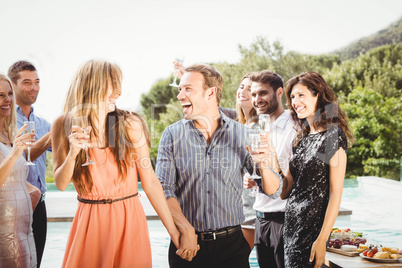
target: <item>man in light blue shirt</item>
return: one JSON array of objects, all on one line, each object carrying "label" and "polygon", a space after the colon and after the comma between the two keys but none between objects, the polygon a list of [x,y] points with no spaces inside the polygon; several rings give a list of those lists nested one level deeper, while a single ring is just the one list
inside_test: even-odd
[{"label": "man in light blue shirt", "polygon": [[38,75],[36,69],[31,63],[24,61],[18,61],[11,66],[8,72],[9,77],[13,83],[17,107],[17,125],[19,129],[24,125],[24,121],[35,121],[35,139],[36,141],[34,146],[38,148],[36,155],[31,154],[31,158],[35,160],[33,165],[29,166],[29,171],[27,181],[38,188],[41,191],[42,197],[33,214],[33,225],[32,225],[37,254],[37,264],[39,268],[43,254],[46,239],[47,225],[47,221],[46,208],[44,199],[46,191],[46,151],[51,152],[50,130],[51,126],[46,120],[34,114],[34,110],[32,104],[36,101],[40,88]]}]

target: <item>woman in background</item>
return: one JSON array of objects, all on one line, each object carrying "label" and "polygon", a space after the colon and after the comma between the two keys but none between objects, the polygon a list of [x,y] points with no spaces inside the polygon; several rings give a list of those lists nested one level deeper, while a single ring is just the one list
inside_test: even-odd
[{"label": "woman in background", "polygon": [[[256,112],[252,104],[251,99],[251,82],[249,78],[250,72],[242,77],[239,87],[237,91],[236,102],[236,107],[237,121],[245,125],[250,128],[258,121],[257,119]],[[243,211],[245,218],[245,220],[241,226],[242,228],[243,234],[247,241],[251,249],[253,249],[254,245],[255,222],[256,216],[256,212],[253,207],[255,201],[255,197],[250,196],[250,192],[253,192],[253,189],[243,189],[243,193],[242,197],[243,201]],[[245,176],[250,176],[246,171]]]},{"label": "woman in background", "polygon": [[[121,93],[122,72],[117,65],[104,61],[91,60],[82,65],[76,74],[68,93],[64,108],[64,114],[55,121],[52,134],[54,175],[56,186],[63,191],[72,180],[78,193],[79,205],[70,232],[62,267],[152,267],[151,252],[148,229],[144,212],[138,197],[138,184],[137,171],[140,176],[143,188],[174,242],[179,249],[179,235],[167,205],[161,185],[153,170],[149,157],[149,133],[145,122],[138,114],[116,109],[115,102]],[[72,125],[75,117],[87,117],[91,131],[91,135],[83,133],[83,128]],[[86,159],[85,150],[81,150],[89,144],[89,155],[91,160],[97,163],[87,166],[82,166]]]},{"label": "woman in background", "polygon": [[[353,137],[348,125],[346,116],[339,106],[334,93],[320,74],[309,71],[292,78],[286,84],[287,103],[291,110],[291,115],[296,124],[296,128],[300,129],[294,141],[293,154],[289,164],[289,168],[283,179],[282,199],[288,198],[285,217],[284,230],[285,266],[290,268],[305,267],[321,267],[325,258],[327,241],[338,214],[343,190],[343,185],[346,168],[347,157],[346,152],[348,141],[352,143]],[[279,175],[283,172],[278,170]]]},{"label": "woman in background", "polygon": [[[23,151],[32,145],[27,143],[33,143],[35,134],[26,134],[22,135],[23,131],[27,126],[26,125],[17,131],[16,124],[16,111],[12,84],[6,76],[0,74],[0,267],[36,267],[37,265],[35,245],[32,230],[32,215],[34,207],[39,202],[40,192],[37,188],[29,184],[26,180],[28,173],[28,167],[25,160],[22,155]],[[27,188],[28,185],[35,189],[32,201]]]}]

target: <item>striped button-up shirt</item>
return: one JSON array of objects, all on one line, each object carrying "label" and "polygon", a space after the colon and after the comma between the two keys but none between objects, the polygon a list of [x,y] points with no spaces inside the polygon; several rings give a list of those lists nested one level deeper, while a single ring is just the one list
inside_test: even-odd
[{"label": "striped button-up shirt", "polygon": [[192,120],[182,120],[166,128],[160,141],[156,169],[156,173],[161,182],[166,198],[177,198],[184,215],[197,232],[218,229],[241,224],[244,220],[242,201],[243,184],[242,180],[244,167],[252,173],[252,158],[246,149],[248,128],[241,124],[230,119],[221,113],[220,125],[211,138],[209,145],[202,133],[195,127]]}]

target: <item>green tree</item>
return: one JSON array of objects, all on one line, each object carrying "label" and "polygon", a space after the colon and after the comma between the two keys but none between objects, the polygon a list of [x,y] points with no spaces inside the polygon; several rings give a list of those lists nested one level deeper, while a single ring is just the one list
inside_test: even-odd
[{"label": "green tree", "polygon": [[399,160],[400,162],[402,144],[401,133],[402,111],[401,94],[391,97],[385,97],[375,90],[368,88],[358,87],[349,94],[345,103],[341,105],[349,117],[351,127],[355,137],[355,142],[348,155],[348,166],[347,171],[349,175],[374,175],[399,180]]},{"label": "green tree", "polygon": [[400,90],[402,87],[402,66],[401,62],[402,56],[402,43],[389,45],[376,48],[361,56],[355,59],[343,61],[341,64],[335,63],[332,69],[329,71],[322,73],[329,85],[340,95],[347,96],[355,87],[367,87],[371,88],[385,96],[394,96],[396,90]]},{"label": "green tree", "polygon": [[140,103],[145,117],[149,118],[153,117],[155,119],[159,119],[160,113],[166,112],[166,106],[170,101],[171,99],[175,99],[178,93],[176,88],[168,85],[173,81],[173,75],[168,78],[159,80],[153,85],[148,93],[141,95]]}]

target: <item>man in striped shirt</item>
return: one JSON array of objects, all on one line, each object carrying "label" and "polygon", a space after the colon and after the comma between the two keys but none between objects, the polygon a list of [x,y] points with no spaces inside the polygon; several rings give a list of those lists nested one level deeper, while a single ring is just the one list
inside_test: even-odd
[{"label": "man in striped shirt", "polygon": [[[250,252],[250,248],[241,231],[240,225],[244,220],[241,194],[242,188],[243,168],[246,167],[252,173],[252,160],[246,148],[248,130],[245,126],[230,119],[220,112],[218,108],[222,94],[222,77],[212,66],[199,64],[187,67],[183,76],[180,81],[178,99],[183,109],[184,119],[166,128],[160,141],[156,169],[156,173],[162,184],[172,216],[181,234],[179,250],[171,242],[169,250],[169,263],[171,267],[249,267],[248,257]],[[263,178],[262,189],[273,198],[278,198],[281,191],[281,178],[278,174],[276,180],[269,180],[265,174],[273,171],[268,167],[261,167],[260,171]]]}]

